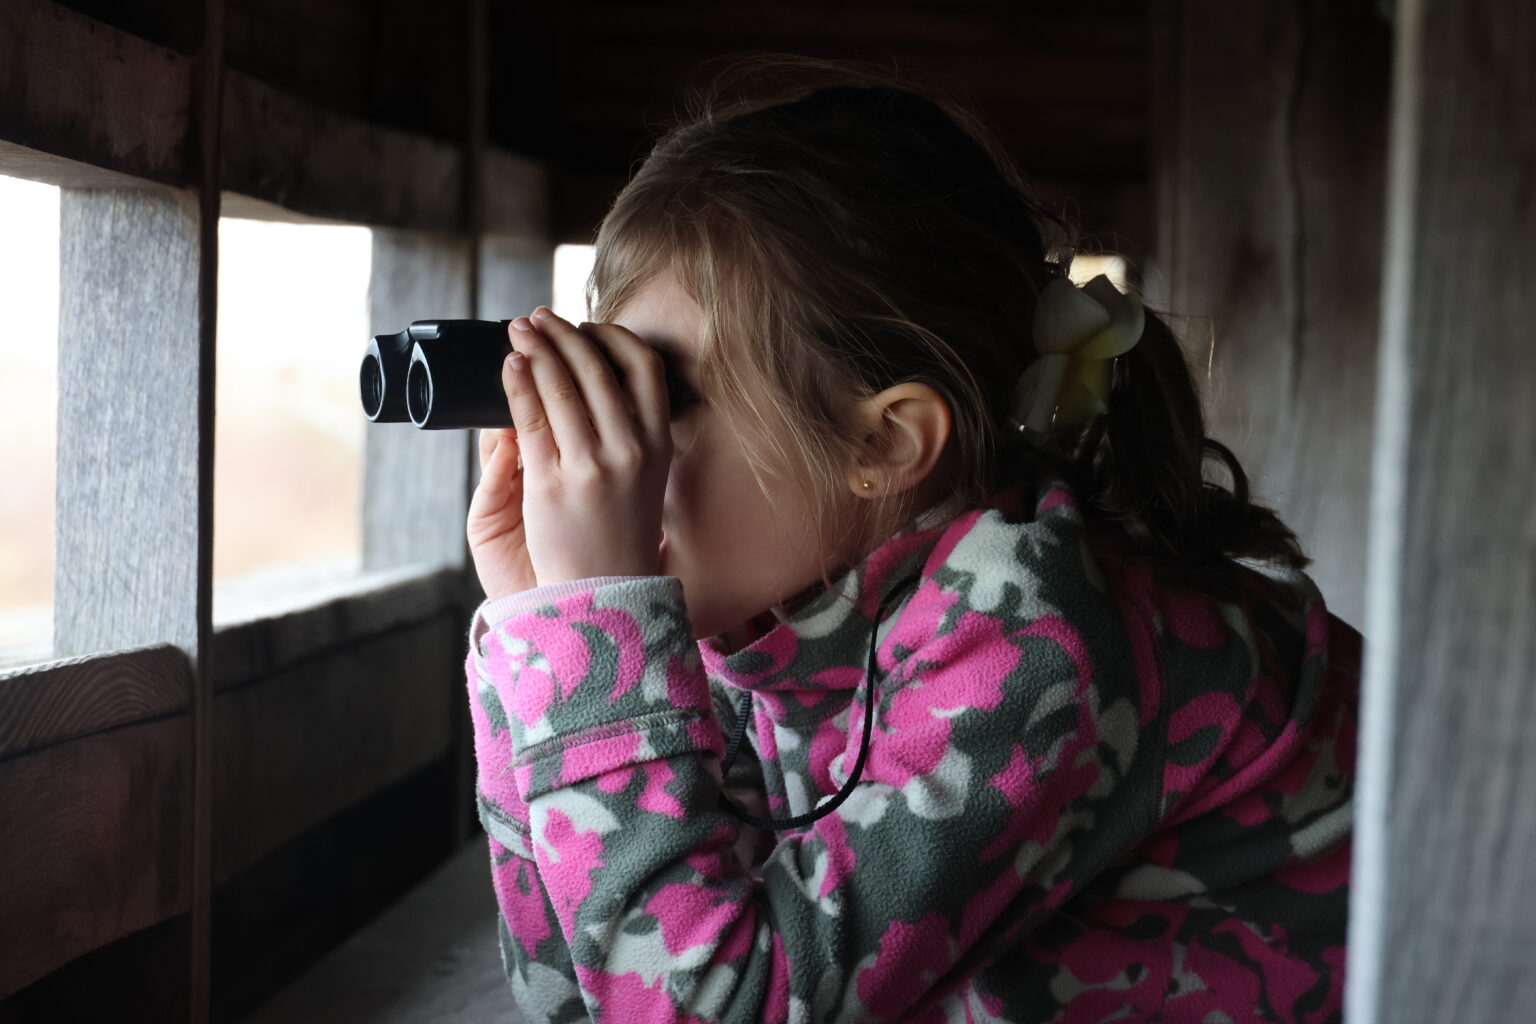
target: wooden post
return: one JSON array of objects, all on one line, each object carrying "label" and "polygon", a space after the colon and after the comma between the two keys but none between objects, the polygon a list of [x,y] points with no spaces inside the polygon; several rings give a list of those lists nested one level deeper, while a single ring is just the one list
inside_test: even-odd
[{"label": "wooden post", "polygon": [[1536,314],[1536,10],[1525,0],[1470,0],[1453,4],[1403,0],[1397,7],[1381,350],[1372,487],[1365,666],[1346,1012],[1351,1024],[1468,1021],[1491,1024],[1536,1020],[1536,656],[1536,356],[1531,343]]},{"label": "wooden post", "polygon": [[193,112],[186,125],[190,188],[62,189],[60,200],[59,449],[56,510],[54,657],[61,658],[173,642],[190,661],[190,794],[174,787],[147,794],[177,805],[145,809],[183,822],[175,863],[190,865],[186,927],[175,931],[176,954],[152,966],[153,977],[140,982],[159,999],[143,1011],[203,1024],[209,1016],[209,973],[212,722],[211,648],[214,370],[220,200],[219,155],[223,61],[222,0],[204,0],[202,43],[195,63]]}]

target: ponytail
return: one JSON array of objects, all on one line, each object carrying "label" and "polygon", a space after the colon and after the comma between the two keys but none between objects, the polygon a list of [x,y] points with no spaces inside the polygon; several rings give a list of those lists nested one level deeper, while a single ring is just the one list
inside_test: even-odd
[{"label": "ponytail", "polygon": [[[1074,488],[1086,516],[1097,528],[1097,546],[1109,546],[1131,561],[1140,563],[1165,582],[1191,586],[1216,598],[1231,599],[1236,593],[1234,557],[1277,562],[1302,570],[1311,564],[1293,531],[1270,508],[1251,502],[1246,475],[1233,451],[1207,435],[1200,399],[1182,349],[1168,324],[1153,310],[1147,308],[1141,340],[1113,364],[1107,415],[1096,416],[1086,425],[1051,433],[1048,444],[1033,448]],[[1233,481],[1231,490],[1204,478],[1204,461],[1213,456],[1225,465]]]}]

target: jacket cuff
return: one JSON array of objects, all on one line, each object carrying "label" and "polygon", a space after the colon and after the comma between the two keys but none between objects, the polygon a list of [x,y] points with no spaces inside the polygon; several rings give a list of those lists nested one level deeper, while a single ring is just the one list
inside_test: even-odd
[{"label": "jacket cuff", "polygon": [[584,591],[593,587],[619,581],[653,578],[641,576],[600,576],[547,585],[483,601],[473,614],[468,643],[473,651],[483,656],[484,652],[481,642],[485,634],[496,624],[531,608],[556,601],[571,594]]},{"label": "jacket cuff", "polygon": [[610,771],[644,762],[695,753],[724,754],[724,739],[713,712],[711,693],[685,607],[681,582],[676,576],[595,577],[567,595],[524,607],[491,626],[484,640],[488,660],[506,669],[495,674],[507,713],[514,782],[525,801]]}]

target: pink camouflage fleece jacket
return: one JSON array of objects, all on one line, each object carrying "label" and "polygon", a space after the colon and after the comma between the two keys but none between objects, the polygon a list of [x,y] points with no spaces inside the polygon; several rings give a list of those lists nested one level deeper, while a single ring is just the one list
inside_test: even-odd
[{"label": "pink camouflage fleece jacket", "polygon": [[[1339,1021],[1342,1011],[1361,635],[1332,614],[1305,572],[1245,562],[1242,600],[1226,603],[1156,584],[1145,569],[1089,554],[1079,502],[1065,482],[1046,470],[944,524],[897,534],[788,619],[758,618],[756,639],[728,656],[718,638],[694,640],[678,577],[594,577],[482,603],[471,625],[466,671],[478,766],[477,807],[488,839],[502,960],[514,1001],[531,1022],[1101,1021]],[[778,833],[744,824],[721,807],[721,759],[743,697],[751,704],[745,736],[725,791],[753,813],[783,818],[809,812],[838,792],[860,755],[871,632],[878,643],[875,718],[861,779],[835,812]],[[876,624],[877,608],[905,582],[912,584]]]}]

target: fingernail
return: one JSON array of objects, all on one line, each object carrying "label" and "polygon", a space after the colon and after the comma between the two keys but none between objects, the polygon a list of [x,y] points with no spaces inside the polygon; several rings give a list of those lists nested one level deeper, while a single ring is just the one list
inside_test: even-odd
[{"label": "fingernail", "polygon": [[530,320],[525,317],[518,317],[512,321],[512,325],[516,330],[527,332],[532,330],[533,326]]},{"label": "fingernail", "polygon": [[547,306],[538,306],[533,313],[533,317],[542,320],[551,318],[554,314]]},{"label": "fingernail", "polygon": [[505,366],[509,369],[515,371],[519,370],[527,358],[520,353],[513,352],[505,359]]}]

